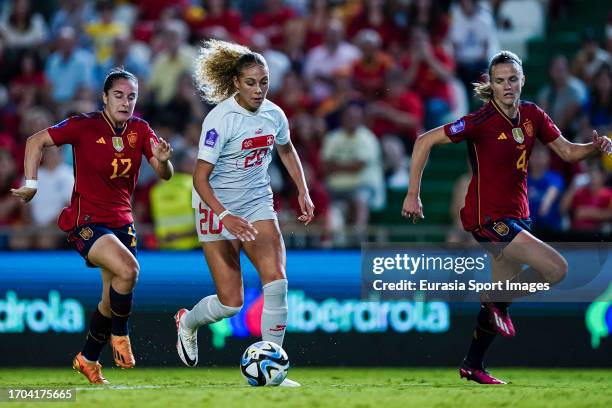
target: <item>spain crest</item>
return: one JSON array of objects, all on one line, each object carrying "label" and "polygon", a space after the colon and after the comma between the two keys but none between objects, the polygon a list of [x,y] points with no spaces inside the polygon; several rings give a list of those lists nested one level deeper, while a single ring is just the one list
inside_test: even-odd
[{"label": "spain crest", "polygon": [[86,241],[92,238],[94,234],[91,228],[87,227],[85,228],[83,228],[79,233],[79,235],[84,239],[82,240],[86,240]]},{"label": "spain crest", "polygon": [[514,139],[517,143],[522,144],[524,141],[524,135],[521,128],[519,127],[512,129],[512,134]]},{"label": "spain crest", "polygon": [[533,125],[530,121],[526,121],[524,124],[524,127],[526,132],[529,137],[533,137]]},{"label": "spain crest", "polygon": [[127,136],[128,141],[129,145],[131,148],[135,148],[138,138],[138,136],[136,132],[130,132]]},{"label": "spain crest", "polygon": [[508,234],[509,232],[509,228],[507,224],[503,222],[495,222],[493,228],[498,235],[500,236],[504,236]]},{"label": "spain crest", "polygon": [[113,146],[117,152],[121,152],[124,148],[123,140],[122,137],[118,136],[114,136],[113,138],[112,136],[112,142]]}]

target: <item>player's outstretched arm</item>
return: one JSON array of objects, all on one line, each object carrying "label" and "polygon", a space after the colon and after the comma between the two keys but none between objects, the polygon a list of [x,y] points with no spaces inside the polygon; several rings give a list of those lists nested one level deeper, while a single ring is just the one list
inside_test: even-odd
[{"label": "player's outstretched arm", "polygon": [[53,146],[54,143],[47,129],[45,129],[31,136],[27,140],[25,149],[24,168],[25,184],[17,189],[11,189],[12,194],[20,198],[27,203],[33,198],[37,191],[37,176],[43,149],[48,146]]},{"label": "player's outstretched arm", "polygon": [[150,164],[158,176],[159,177],[165,180],[169,180],[172,176],[174,172],[172,164],[170,161],[173,151],[172,147],[167,141],[162,138],[159,138],[159,143],[157,143],[152,139],[150,139],[151,147],[153,155],[149,161]]},{"label": "player's outstretched arm", "polygon": [[196,165],[193,176],[193,185],[202,200],[207,206],[211,208],[214,213],[218,215],[219,220],[223,222],[223,226],[233,235],[242,241],[253,241],[258,232],[253,225],[243,218],[230,213],[217,198],[209,182],[209,178],[214,168],[214,164],[198,159]]},{"label": "player's outstretched arm", "polygon": [[402,211],[402,216],[408,218],[412,218],[414,224],[420,219],[424,219],[422,204],[420,198],[420,190],[422,175],[431,150],[434,145],[445,144],[452,142],[445,134],[443,127],[438,127],[427,132],[419,136],[416,141],[413,149],[409,179],[408,191],[403,204]]},{"label": "player's outstretched arm", "polygon": [[282,145],[278,143],[277,147],[280,158],[298,189],[299,194],[298,199],[301,211],[301,215],[297,219],[307,225],[311,222],[314,217],[314,206],[310,197],[303,170],[299,157],[291,141],[287,142],[289,143]]},{"label": "player's outstretched arm", "polygon": [[588,143],[573,143],[569,141],[562,136],[560,136],[547,145],[560,157],[567,162],[575,162],[604,153],[611,154],[612,152],[612,141],[606,136],[599,136],[596,130],[593,130],[592,135],[592,142]]}]

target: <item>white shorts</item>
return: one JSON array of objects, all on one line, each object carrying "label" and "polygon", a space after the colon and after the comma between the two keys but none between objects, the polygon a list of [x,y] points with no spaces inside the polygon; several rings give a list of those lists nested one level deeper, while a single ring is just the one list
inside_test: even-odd
[{"label": "white shorts", "polygon": [[[224,240],[233,240],[237,238],[224,228],[223,224],[219,221],[218,217],[204,202],[200,201],[198,208],[195,208],[195,217],[197,234],[200,242],[206,242]],[[271,200],[261,200],[246,207],[249,207],[239,211],[230,210],[233,214],[244,218],[251,223],[263,220],[273,220],[277,223],[277,216],[272,204]]]}]

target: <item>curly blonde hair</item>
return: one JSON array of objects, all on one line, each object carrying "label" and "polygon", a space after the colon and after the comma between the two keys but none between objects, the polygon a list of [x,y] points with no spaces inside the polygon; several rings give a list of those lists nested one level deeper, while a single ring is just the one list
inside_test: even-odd
[{"label": "curly blonde hair", "polygon": [[256,64],[261,65],[267,68],[266,62],[262,55],[251,51],[249,48],[238,44],[212,39],[204,42],[195,61],[195,67],[193,77],[196,86],[201,93],[204,100],[211,104],[217,104],[233,95],[236,91],[234,84],[234,77],[239,77],[242,69]]},{"label": "curly blonde hair", "polygon": [[492,57],[488,67],[488,77],[485,82],[477,82],[473,83],[475,96],[484,102],[489,102],[493,97],[493,91],[491,85],[491,80],[492,70],[495,65],[505,63],[513,63],[517,64],[521,72],[523,71],[521,59],[514,53],[510,51],[505,50],[499,52]]}]

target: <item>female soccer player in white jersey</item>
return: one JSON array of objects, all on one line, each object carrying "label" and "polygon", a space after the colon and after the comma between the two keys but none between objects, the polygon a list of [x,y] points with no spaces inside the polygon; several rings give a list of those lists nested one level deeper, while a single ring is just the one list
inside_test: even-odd
[{"label": "female soccer player in white jersey", "polygon": [[[290,140],[287,117],[278,106],[266,99],[269,84],[269,72],[264,58],[245,47],[223,41],[211,40],[204,44],[198,57],[194,79],[207,102],[217,104],[204,119],[199,146],[198,160],[194,174],[193,205],[195,209],[197,232],[218,293],[201,299],[190,311],[180,308],[175,317],[178,335],[177,350],[180,358],[187,366],[195,366],[198,360],[197,331],[199,327],[238,314],[243,304],[243,285],[240,267],[240,248],[244,250],[258,272],[263,286],[264,303],[261,320],[262,339],[282,346],[287,320],[287,296],[288,284],[285,272],[286,253],[273,204],[273,196],[267,171],[274,146],[299,191],[298,199],[302,214],[298,219],[306,225],[313,219],[314,207],[307,188],[300,160]],[[286,380],[280,385],[299,386],[295,381]]]}]

